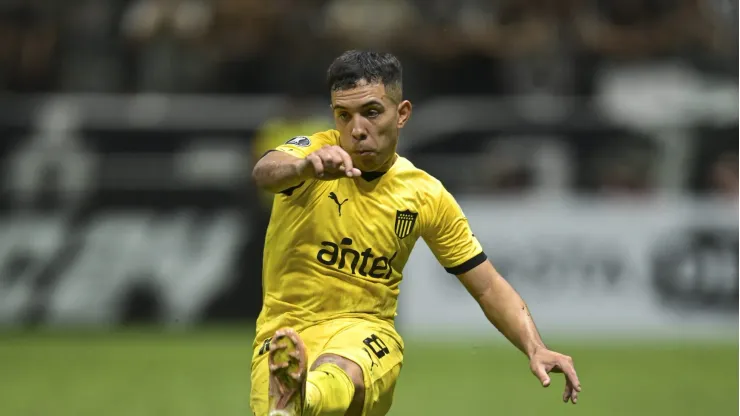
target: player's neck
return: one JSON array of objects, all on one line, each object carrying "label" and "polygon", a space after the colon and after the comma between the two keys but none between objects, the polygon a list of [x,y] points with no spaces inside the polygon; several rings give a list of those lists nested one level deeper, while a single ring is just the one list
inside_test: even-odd
[{"label": "player's neck", "polygon": [[394,165],[398,158],[398,156],[394,151],[394,154],[390,157],[388,161],[385,162],[382,166],[375,170],[375,172],[386,172],[390,170],[393,165]]}]

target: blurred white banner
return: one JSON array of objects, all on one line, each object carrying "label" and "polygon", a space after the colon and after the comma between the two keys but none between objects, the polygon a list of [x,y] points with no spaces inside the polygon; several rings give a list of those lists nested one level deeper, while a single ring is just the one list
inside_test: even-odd
[{"label": "blurred white banner", "polygon": [[86,325],[97,326],[121,323],[128,312],[149,313],[131,309],[148,307],[135,304],[135,294],[143,292],[152,297],[154,311],[145,318],[175,325],[190,325],[203,319],[204,311],[217,295],[232,285],[235,278],[232,265],[235,259],[243,233],[238,213],[226,211],[214,212],[205,217],[186,209],[164,215],[151,212],[133,210],[91,215],[85,223],[75,225],[69,218],[49,216],[30,216],[10,219],[0,218],[0,325],[23,325],[34,313],[42,323],[54,325]]},{"label": "blurred white banner", "polygon": [[[683,200],[641,201],[627,200],[584,200],[551,198],[505,201],[498,199],[460,200],[462,207],[490,259],[527,301],[541,330],[549,334],[610,335],[662,335],[694,337],[711,334],[723,336],[737,334],[738,268],[738,209],[735,203]],[[444,333],[466,335],[495,333],[476,303],[457,280],[440,267],[425,244],[419,244],[406,267],[399,308],[398,325],[403,334],[427,334]]]}]

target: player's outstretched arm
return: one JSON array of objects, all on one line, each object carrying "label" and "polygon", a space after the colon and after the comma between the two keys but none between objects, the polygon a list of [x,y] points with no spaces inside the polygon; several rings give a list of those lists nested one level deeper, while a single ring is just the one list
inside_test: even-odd
[{"label": "player's outstretched arm", "polygon": [[529,357],[531,370],[540,380],[544,387],[550,386],[549,372],[565,373],[566,383],[563,399],[566,402],[570,401],[576,404],[581,387],[571,357],[549,350],[543,342],[528,309],[527,305],[511,285],[503,279],[490,262],[486,260],[474,268],[457,276],[469,292],[478,302],[489,320],[504,336]]},{"label": "player's outstretched arm", "polygon": [[351,158],[348,153],[338,146],[325,146],[307,155],[305,159],[293,156],[284,152],[274,151],[267,154],[258,161],[253,170],[252,175],[258,187],[271,192],[277,193],[295,186],[308,179],[320,179],[329,180],[341,177],[353,177],[358,176],[362,173],[353,166]]},{"label": "player's outstretched arm", "polygon": [[263,156],[255,165],[252,172],[252,176],[258,187],[271,192],[277,193],[295,186],[304,180],[304,159],[279,151],[272,151]]}]

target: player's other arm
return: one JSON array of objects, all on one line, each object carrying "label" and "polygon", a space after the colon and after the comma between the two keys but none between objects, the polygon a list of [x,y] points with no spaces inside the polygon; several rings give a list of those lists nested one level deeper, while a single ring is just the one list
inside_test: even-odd
[{"label": "player's other arm", "polygon": [[488,319],[505,337],[530,358],[540,349],[546,348],[524,301],[509,283],[499,274],[490,261],[486,260],[471,270],[457,276],[468,291],[479,304]]},{"label": "player's other arm", "polygon": [[456,201],[446,190],[442,189],[427,217],[435,219],[425,229],[425,240],[437,258],[449,273],[456,275],[469,292],[478,302],[487,318],[504,336],[529,357],[531,370],[540,380],[545,387],[550,384],[549,372],[563,372],[566,376],[566,387],[563,397],[564,401],[576,402],[580,386],[571,358],[548,349],[543,342],[525,303],[516,291],[496,270],[484,253],[480,244],[474,236],[466,218]]},{"label": "player's other arm", "polygon": [[572,401],[575,405],[581,388],[571,357],[549,350],[544,344],[526,304],[522,298],[508,282],[498,273],[490,261],[486,260],[473,268],[457,276],[468,291],[476,300],[491,323],[513,344],[529,357],[531,370],[540,380],[545,387],[549,386],[550,380],[548,373],[553,372],[566,374],[566,384],[563,396],[565,402]]},{"label": "player's other arm", "polygon": [[273,151],[266,154],[255,164],[252,174],[254,180],[258,187],[274,193],[278,193],[293,188],[310,179],[336,179],[343,176],[352,177],[361,175],[360,171],[353,167],[351,158],[348,153],[338,146],[325,145],[307,154],[303,157],[293,155],[283,151]]}]

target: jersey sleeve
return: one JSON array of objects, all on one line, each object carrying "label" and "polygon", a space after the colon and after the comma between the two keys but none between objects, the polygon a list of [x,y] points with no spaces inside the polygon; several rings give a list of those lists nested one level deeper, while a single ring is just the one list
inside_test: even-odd
[{"label": "jersey sleeve", "polygon": [[450,274],[458,275],[468,272],[488,259],[480,243],[474,235],[462,210],[452,195],[443,186],[436,201],[431,201],[429,214],[431,219],[429,226],[425,227],[423,238],[439,262]]},{"label": "jersey sleeve", "polygon": [[[270,151],[278,151],[286,153],[302,159],[304,159],[310,154],[326,145],[338,145],[338,133],[334,129],[322,132],[316,133],[310,136],[297,136],[292,138],[285,143]],[[281,191],[279,193],[288,196],[292,196],[294,192],[303,187],[307,183],[304,181],[292,187]]]},{"label": "jersey sleeve", "polygon": [[332,130],[316,133],[310,136],[297,136],[290,139],[284,144],[277,147],[273,150],[284,152],[300,158],[305,158],[311,153],[321,148],[326,145],[338,145],[338,133]]}]

